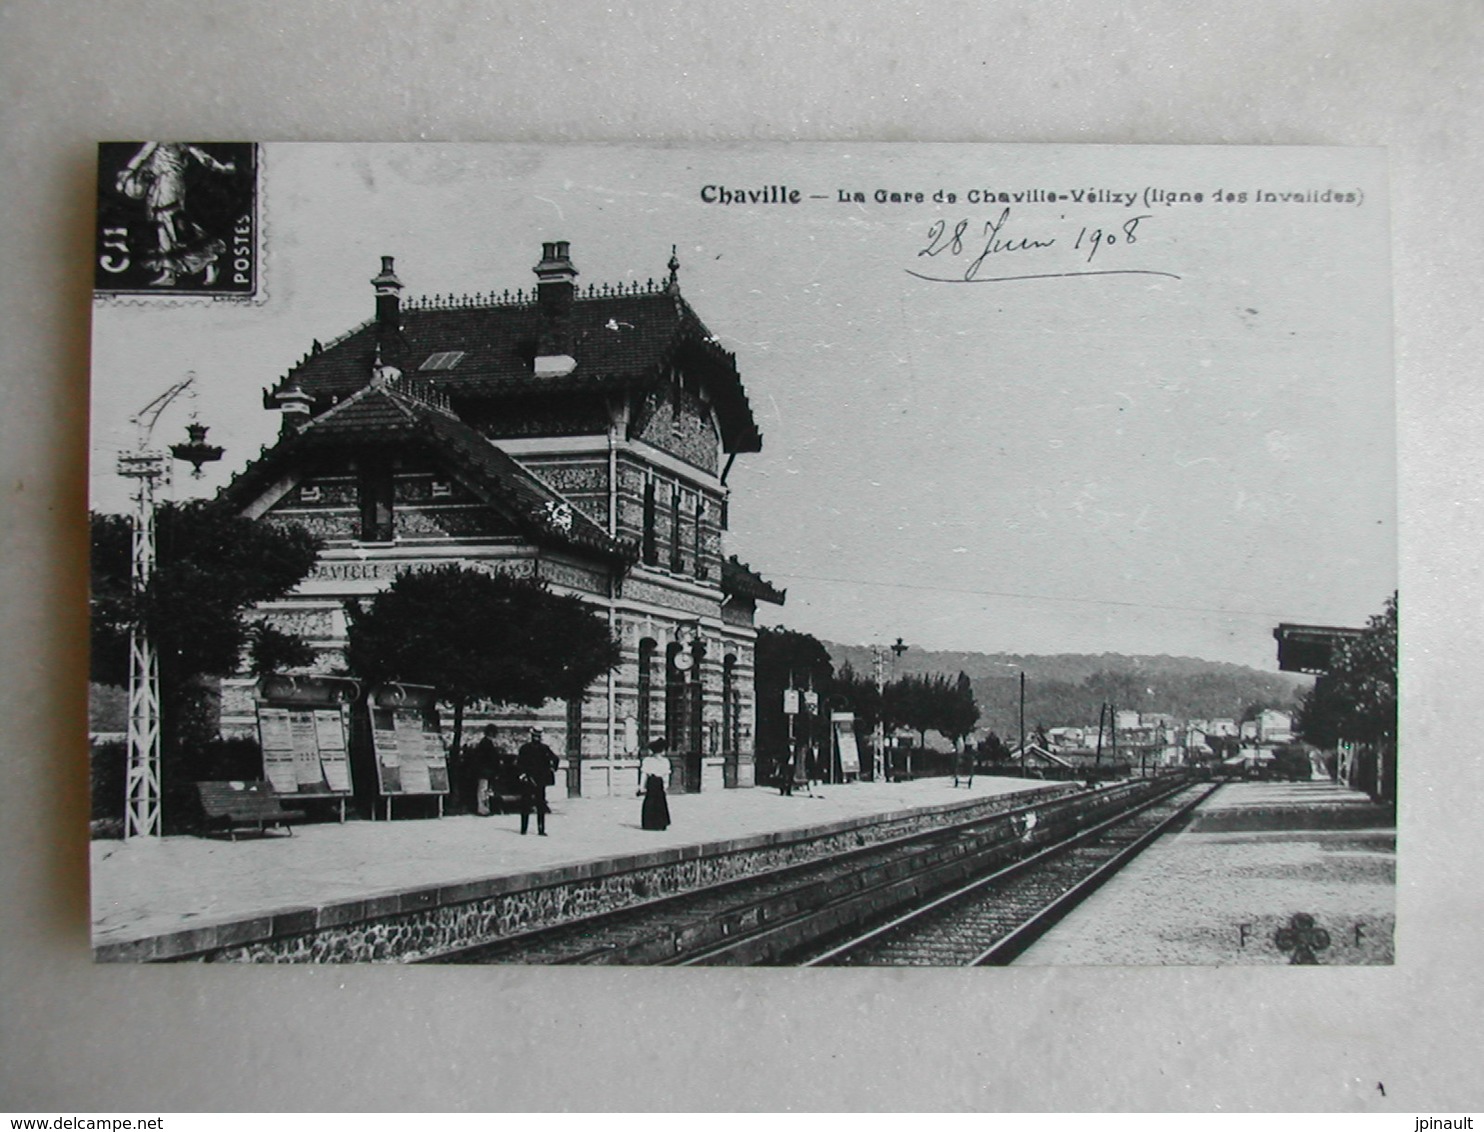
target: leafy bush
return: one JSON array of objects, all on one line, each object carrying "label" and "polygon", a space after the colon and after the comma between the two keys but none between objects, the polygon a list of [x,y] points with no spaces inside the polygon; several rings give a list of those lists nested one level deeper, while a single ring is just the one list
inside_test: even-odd
[{"label": "leafy bush", "polygon": [[[162,769],[162,804],[163,832],[171,834],[200,830],[202,816],[194,784],[198,781],[233,780],[254,780],[263,778],[261,750],[257,740],[250,738],[215,739],[199,746],[178,766],[170,759]],[[127,747],[125,742],[113,741],[94,745],[90,763],[92,836],[96,838],[119,837],[123,834],[126,794]]]}]

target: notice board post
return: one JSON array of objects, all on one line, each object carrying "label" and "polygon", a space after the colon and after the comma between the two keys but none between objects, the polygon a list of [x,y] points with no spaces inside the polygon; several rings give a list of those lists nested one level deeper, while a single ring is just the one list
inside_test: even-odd
[{"label": "notice board post", "polygon": [[853,712],[835,711],[830,716],[834,750],[838,763],[841,782],[850,782],[860,778],[860,758],[854,729],[855,719]]}]

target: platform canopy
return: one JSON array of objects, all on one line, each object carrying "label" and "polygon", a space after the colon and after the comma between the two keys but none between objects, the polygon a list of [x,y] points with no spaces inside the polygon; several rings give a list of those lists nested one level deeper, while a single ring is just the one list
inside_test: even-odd
[{"label": "platform canopy", "polygon": [[1281,623],[1274,629],[1274,636],[1278,643],[1278,658],[1280,671],[1298,672],[1316,675],[1326,672],[1332,667],[1334,655],[1339,645],[1345,641],[1359,638],[1363,631],[1356,628]]}]

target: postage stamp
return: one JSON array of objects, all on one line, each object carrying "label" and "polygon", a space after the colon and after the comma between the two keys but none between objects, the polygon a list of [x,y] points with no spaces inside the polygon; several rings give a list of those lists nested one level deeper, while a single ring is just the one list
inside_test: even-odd
[{"label": "postage stamp", "polygon": [[[834,145],[694,147],[113,143],[100,147],[97,291],[92,362],[94,948],[98,959],[810,965],[1039,964],[1323,965],[1392,963],[1395,910],[1397,511],[1386,163],[1381,151],[1320,148]],[[272,218],[270,285],[261,258],[264,213]]]},{"label": "postage stamp", "polygon": [[258,146],[252,143],[111,142],[99,144],[95,269],[95,292],[102,295],[203,296],[232,299],[250,298],[259,292]]}]

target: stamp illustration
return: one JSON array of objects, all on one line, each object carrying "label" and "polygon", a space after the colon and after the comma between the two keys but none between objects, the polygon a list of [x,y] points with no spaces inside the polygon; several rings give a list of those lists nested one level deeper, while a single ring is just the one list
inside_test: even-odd
[{"label": "stamp illustration", "polygon": [[253,143],[153,142],[102,143],[99,147],[98,192],[94,288],[97,293],[251,297],[258,291],[257,150]]}]

